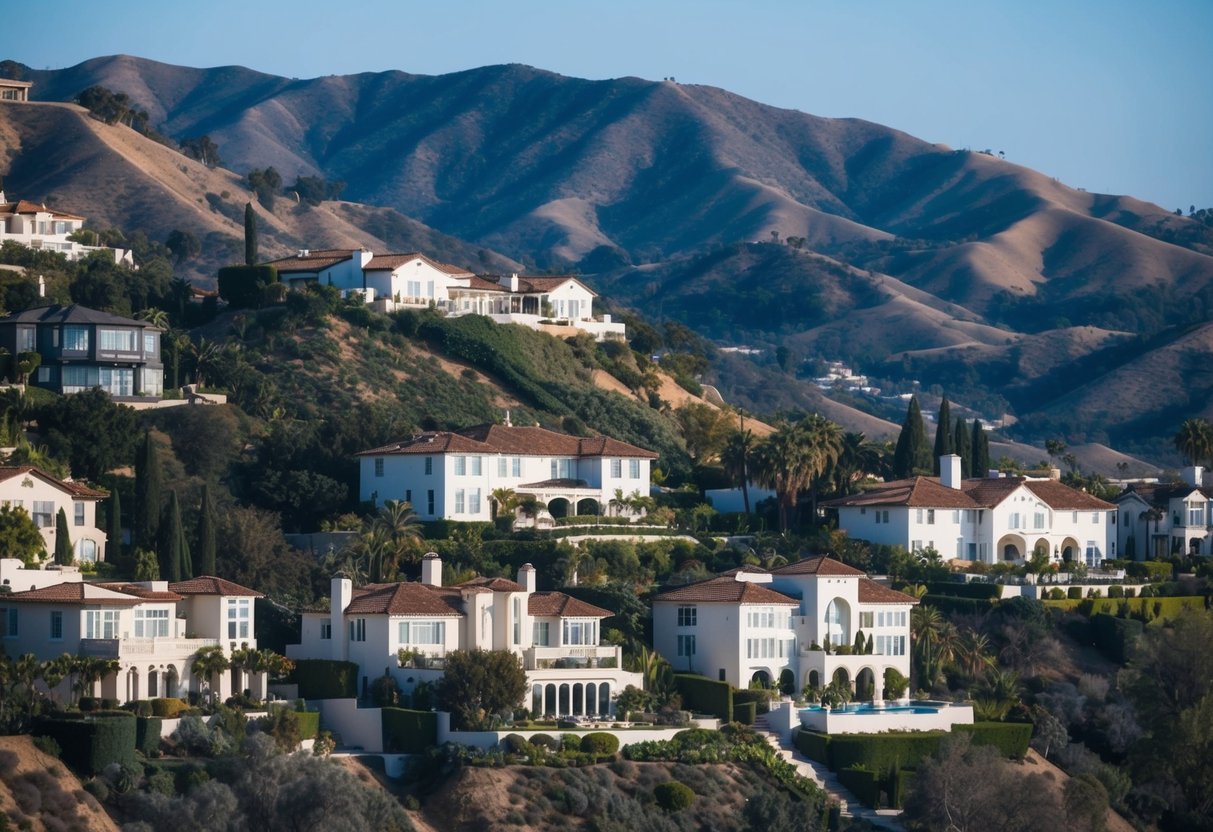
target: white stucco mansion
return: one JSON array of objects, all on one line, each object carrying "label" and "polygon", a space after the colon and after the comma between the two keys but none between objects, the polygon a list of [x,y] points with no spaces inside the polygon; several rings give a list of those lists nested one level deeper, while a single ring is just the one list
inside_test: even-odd
[{"label": "white stucco mansion", "polygon": [[77,561],[92,562],[103,560],[107,534],[96,526],[96,504],[109,495],[72,480],[61,480],[34,466],[0,466],[0,505],[21,509],[31,518],[40,531],[48,554],[53,554],[56,543],[56,517],[61,508],[65,512],[72,550]]},{"label": "white stucco mansion", "polygon": [[838,512],[839,526],[851,537],[881,544],[902,546],[909,551],[935,548],[945,560],[958,559],[977,562],[1022,562],[1038,549],[1048,552],[1053,561],[1079,560],[1093,567],[1117,557],[1116,506],[1054,480],[1008,476],[962,479],[959,456],[949,455],[941,458],[941,477],[914,477],[882,484],[861,493],[822,503]]},{"label": "white stucco mansion", "polygon": [[522,496],[532,495],[552,516],[606,514],[617,489],[627,496],[650,494],[650,466],[658,454],[608,437],[577,437],[537,427],[486,424],[455,431],[426,432],[392,444],[359,453],[361,500],[380,506],[387,500],[407,500],[422,520],[490,521],[494,517],[490,498],[495,489],[507,488]]},{"label": "white stucco mansion", "polygon": [[1213,556],[1213,489],[1205,484],[1205,473],[1201,465],[1182,469],[1180,483],[1132,483],[1116,500],[1116,536],[1121,557],[1139,560],[1157,560],[1179,555]]},{"label": "white stucco mansion", "polygon": [[0,188],[0,244],[11,241],[36,250],[56,252],[74,261],[98,251],[104,251],[111,255],[116,263],[133,266],[132,252],[128,250],[87,245],[69,238],[83,229],[87,218],[50,208],[44,203],[36,203],[26,200],[8,201],[2,188]]},{"label": "white stucco mansion", "polygon": [[[300,644],[287,646],[287,656],[293,659],[332,659],[358,663],[360,692],[365,693],[371,681],[386,673],[395,678],[402,691],[410,694],[420,682],[434,683],[442,678],[445,655],[453,650],[507,650],[518,656],[527,674],[530,694],[522,705],[541,715],[605,715],[614,712],[612,699],[628,685],[643,686],[642,674],[622,670],[621,647],[601,644],[601,621],[614,613],[558,592],[536,592],[536,570],[528,563],[518,571],[516,582],[503,578],[476,578],[452,587],[442,586],[442,564],[438,554],[428,553],[423,560],[421,581],[371,585],[355,588],[347,578],[333,578],[329,610],[321,612],[303,611]],[[403,667],[397,659],[401,648],[412,654]]]},{"label": "white stucco mansion", "polygon": [[[769,572],[755,567],[742,567],[712,579],[663,592],[653,599],[654,648],[671,662],[676,672],[689,672],[715,678],[743,688],[756,680],[768,685],[778,684],[785,672],[791,673],[797,690],[807,685],[821,687],[836,679],[881,698],[885,671],[891,669],[909,677],[910,611],[918,600],[869,579],[863,572],[824,555],[800,560]],[[873,638],[872,654],[842,655],[823,648],[854,644],[858,631]]]}]

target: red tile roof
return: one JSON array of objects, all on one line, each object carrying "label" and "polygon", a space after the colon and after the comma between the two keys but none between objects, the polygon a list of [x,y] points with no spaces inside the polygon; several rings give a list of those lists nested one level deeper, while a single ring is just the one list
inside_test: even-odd
[{"label": "red tile roof", "polygon": [[379,614],[409,616],[459,616],[463,614],[460,595],[449,588],[436,587],[415,582],[399,582],[401,583],[370,585],[354,590],[352,600],[344,611],[346,615]]},{"label": "red tile roof", "polygon": [[508,285],[500,281],[509,279],[503,276],[491,275],[478,275],[472,277],[467,288],[479,291],[526,294],[538,294],[550,292],[569,282],[575,283],[583,288],[596,298],[598,294],[575,277],[569,276],[540,277],[536,276],[518,276],[518,290],[511,290]]},{"label": "red tile roof", "polygon": [[1033,492],[1039,498],[1055,510],[1109,510],[1114,507],[1109,503],[1053,480],[1034,480],[1021,477],[975,478],[963,480],[960,490],[941,485],[937,478],[918,476],[913,478],[881,484],[861,493],[825,502],[825,506],[850,507],[904,506],[955,509],[994,508],[1022,486]]},{"label": "red tile roof", "polygon": [[533,616],[550,617],[587,617],[604,618],[612,616],[612,612],[559,592],[538,592],[531,595],[528,601],[528,613]]},{"label": "red tile roof", "polygon": [[262,265],[272,265],[281,273],[316,272],[353,258],[355,250],[341,249],[331,249],[329,250],[309,250],[307,254],[302,256],[298,254],[292,256],[271,261]]},{"label": "red tile roof", "polygon": [[85,220],[86,218],[81,216],[59,211],[49,208],[44,204],[35,203],[27,200],[19,200],[16,202],[0,203],[0,214],[32,214],[42,212],[51,214],[58,219]]},{"label": "red tile roof", "polygon": [[189,580],[169,584],[169,589],[173,592],[183,595],[209,595],[232,596],[263,597],[262,593],[227,580],[212,576],[200,576]]},{"label": "red tile roof", "polygon": [[818,556],[801,559],[774,570],[773,575],[797,575],[812,574],[828,576],[857,576],[866,577],[866,573],[862,571],[827,556]]},{"label": "red tile roof", "polygon": [[858,601],[862,604],[918,604],[919,600],[907,594],[884,586],[868,578],[863,578],[859,580],[858,591]]},{"label": "red tile roof", "polygon": [[34,475],[48,483],[55,486],[80,499],[102,499],[109,496],[107,492],[96,490],[76,481],[62,481],[34,466],[25,465],[12,467],[0,467],[0,482],[26,474]]},{"label": "red tile roof", "polygon": [[738,581],[733,577],[721,576],[661,593],[653,598],[653,602],[701,602],[705,603],[718,602],[746,604],[773,604],[799,606],[799,601],[750,581]]},{"label": "red tile roof", "polygon": [[135,596],[85,582],[76,581],[60,583],[46,587],[0,596],[0,603],[12,602],[25,603],[50,603],[76,605],[99,605],[132,606],[142,603],[142,599]]},{"label": "red tile roof", "polygon": [[1114,505],[1087,493],[1070,487],[1052,480],[1044,480],[1038,481],[1030,480],[1025,483],[1027,488],[1052,508],[1058,510],[1083,510],[1094,511],[1115,509]]},{"label": "red tile roof", "polygon": [[477,577],[456,585],[459,588],[484,588],[494,592],[526,592],[525,588],[514,581],[505,578],[497,577],[492,578],[486,577]]},{"label": "red tile roof", "polygon": [[138,584],[117,582],[119,583],[100,583],[96,585],[106,589],[134,596],[146,601],[179,601],[184,600],[184,596],[170,591],[157,591]]},{"label": "red tile roof", "polygon": [[578,437],[559,433],[539,427],[486,424],[466,428],[456,432],[426,432],[392,444],[360,452],[356,456],[368,456],[453,453],[510,454],[535,456],[620,457],[635,457],[656,459],[659,454],[607,437]]},{"label": "red tile roof", "polygon": [[376,255],[371,258],[364,268],[365,271],[391,271],[414,260],[421,260],[435,269],[453,276],[469,277],[473,276],[471,272],[460,267],[439,262],[419,252],[411,252],[407,253]]}]

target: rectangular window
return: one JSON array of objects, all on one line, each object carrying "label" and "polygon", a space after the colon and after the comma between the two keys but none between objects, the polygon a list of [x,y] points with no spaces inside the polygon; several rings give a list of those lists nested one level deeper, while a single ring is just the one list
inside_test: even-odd
[{"label": "rectangular window", "polygon": [[631,459],[629,462],[629,479],[640,479],[640,459]]},{"label": "rectangular window", "polygon": [[512,461],[512,477],[521,477],[521,457],[515,457]]},{"label": "rectangular window", "polygon": [[927,509],[927,524],[935,524],[935,509]]},{"label": "rectangular window", "polygon": [[859,626],[862,628],[866,628],[871,629],[874,625],[874,613],[869,611],[870,612],[859,612]]},{"label": "rectangular window", "polygon": [[886,510],[882,511],[883,523],[888,524],[889,522],[889,512]]},{"label": "rectangular window", "polygon": [[622,459],[610,459],[610,476],[617,479],[622,477]]},{"label": "rectangular window", "polygon": [[922,550],[922,540],[913,540],[911,543],[911,551],[914,552]]},{"label": "rectangular window", "polygon": [[19,636],[19,617],[17,608],[9,608],[5,610],[0,609],[0,624],[3,628],[3,632],[1,635],[5,638],[15,638]]},{"label": "rectangular window", "polygon": [[454,456],[454,475],[466,475],[467,460],[466,456]]},{"label": "rectangular window", "polygon": [[480,514],[481,510],[481,489],[477,488],[469,490],[468,499],[468,513],[474,515]]},{"label": "rectangular window", "polygon": [[959,523],[961,518],[960,510],[954,510],[952,513],[952,523]]},{"label": "rectangular window", "polygon": [[63,636],[63,612],[56,610],[50,612],[50,640],[62,640]]},{"label": "rectangular window", "polygon": [[89,348],[89,327],[83,326],[63,326],[63,332],[62,347],[64,351],[88,352]]},{"label": "rectangular window", "polygon": [[680,606],[677,611],[677,621],[679,627],[687,627],[696,626],[697,622],[697,607],[693,606]]},{"label": "rectangular window", "polygon": [[920,524],[923,523],[924,517],[923,509],[916,509],[916,522]]},{"label": "rectangular window", "polygon": [[85,526],[85,503],[76,501],[73,506],[74,512],[74,526]]},{"label": "rectangular window", "polygon": [[498,462],[497,469],[497,476],[503,478],[507,476],[508,461],[506,457],[499,457],[497,461]]},{"label": "rectangular window", "polygon": [[132,329],[113,329],[99,328],[98,333],[98,346],[101,351],[136,352],[136,332]]},{"label": "rectangular window", "polygon": [[53,526],[55,521],[55,507],[53,501],[34,501],[32,518],[35,524],[40,528],[49,528]]},{"label": "rectangular window", "polygon": [[366,642],[366,618],[358,618],[349,622],[349,636],[351,642]]},{"label": "rectangular window", "polygon": [[36,331],[34,327],[19,327],[17,333],[17,350],[20,352],[31,352],[36,350]]},{"label": "rectangular window", "polygon": [[472,456],[470,459],[470,473],[474,476],[480,476],[482,473],[482,457],[478,456]]},{"label": "rectangular window", "polygon": [[1099,512],[1095,512],[1091,514],[1091,520],[1093,524],[1099,524]]},{"label": "rectangular window", "polygon": [[881,524],[882,520],[881,519],[881,513],[879,510],[874,512],[874,519],[876,524]]},{"label": "rectangular window", "polygon": [[85,639],[112,639],[117,637],[119,614],[119,610],[86,610],[85,615]]},{"label": "rectangular window", "polygon": [[424,474],[428,476],[433,474],[433,457],[428,456],[424,458]]},{"label": "rectangular window", "polygon": [[597,645],[597,629],[598,623],[596,619],[581,620],[577,619],[563,619],[563,645]]},{"label": "rectangular window", "polygon": [[399,641],[403,644],[432,645],[441,645],[445,643],[445,621],[405,621],[399,623],[398,630]]},{"label": "rectangular window", "polygon": [[384,477],[384,458],[374,458],[374,477]]},{"label": "rectangular window", "polygon": [[435,512],[435,491],[431,489],[427,491],[427,514],[432,516]]},{"label": "rectangular window", "polygon": [[325,640],[331,640],[332,636],[332,626],[331,621],[327,621],[320,624],[320,639]]},{"label": "rectangular window", "polygon": [[145,357],[154,357],[156,350],[157,335],[153,333],[145,333],[143,337],[144,345],[144,351]]},{"label": "rectangular window", "polygon": [[454,511],[455,514],[461,514],[465,513],[465,489],[456,489],[454,497],[455,502]]},{"label": "rectangular window", "polygon": [[405,489],[405,502],[412,504],[412,493],[411,489]]},{"label": "rectangular window", "polygon": [[232,598],[227,600],[227,611],[228,639],[246,639],[250,637],[250,598]]},{"label": "rectangular window", "polygon": [[535,621],[533,624],[533,644],[536,646],[549,646],[550,630],[550,623]]},{"label": "rectangular window", "polygon": [[134,370],[130,368],[119,368],[101,367],[98,371],[98,385],[113,396],[132,396],[134,391]]},{"label": "rectangular window", "polygon": [[169,611],[165,609],[135,609],[134,614],[134,635],[138,638],[167,638],[169,634]]},{"label": "rectangular window", "polygon": [[695,635],[677,635],[677,656],[682,657],[687,657],[694,656],[696,652]]}]

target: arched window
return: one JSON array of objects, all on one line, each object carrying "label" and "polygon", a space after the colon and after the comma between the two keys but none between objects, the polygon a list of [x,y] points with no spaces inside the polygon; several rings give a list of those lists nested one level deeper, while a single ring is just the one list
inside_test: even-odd
[{"label": "arched window", "polygon": [[77,544],[77,559],[83,562],[96,562],[97,550],[95,541],[88,539],[82,539]]}]

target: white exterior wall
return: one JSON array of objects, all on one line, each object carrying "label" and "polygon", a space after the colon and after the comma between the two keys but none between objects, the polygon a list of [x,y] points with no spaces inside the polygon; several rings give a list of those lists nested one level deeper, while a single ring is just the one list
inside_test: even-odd
[{"label": "white exterior wall", "polygon": [[22,561],[12,558],[0,558],[0,586],[8,586],[12,592],[26,591],[67,582],[80,582],[83,576],[76,567],[57,567],[50,565],[45,569],[26,569]]},{"label": "white exterior wall", "polygon": [[[83,541],[88,541],[95,547],[94,560],[104,560],[106,533],[96,527],[96,499],[76,499],[69,493],[34,474],[28,473],[23,475],[10,478],[0,483],[0,504],[21,507],[33,518],[35,502],[49,502],[53,504],[49,524],[39,527],[49,555],[54,553],[55,546],[55,525],[58,510],[62,508],[66,515],[70,537],[77,559],[81,559],[84,552]],[[75,519],[76,504],[82,505],[84,512],[83,525],[77,525]]]},{"label": "white exterior wall", "polygon": [[[654,649],[670,662],[675,672],[699,674],[714,679],[720,679],[720,669],[725,670],[725,679],[737,685],[743,671],[744,645],[741,634],[744,618],[739,622],[739,604],[711,602],[686,602],[660,601],[653,604]],[[677,635],[695,635],[695,656],[677,656]],[[679,607],[695,607],[697,624],[693,627],[677,627]]]},{"label": "white exterior wall", "polygon": [[375,295],[406,306],[428,306],[431,302],[442,307],[450,301],[450,287],[467,284],[466,278],[462,280],[436,268],[420,258],[416,258],[392,270],[380,269],[365,272],[366,286],[375,290]]},{"label": "white exterior wall", "polygon": [[[370,252],[356,250],[351,258],[319,271],[317,275],[319,283],[345,290],[363,288],[363,267],[372,256]],[[289,280],[292,275],[288,274],[284,278]]]},{"label": "white exterior wall", "polygon": [[593,295],[584,287],[573,281],[569,281],[559,286],[554,290],[547,293],[553,317],[559,319],[581,320],[592,318],[592,307]]}]

